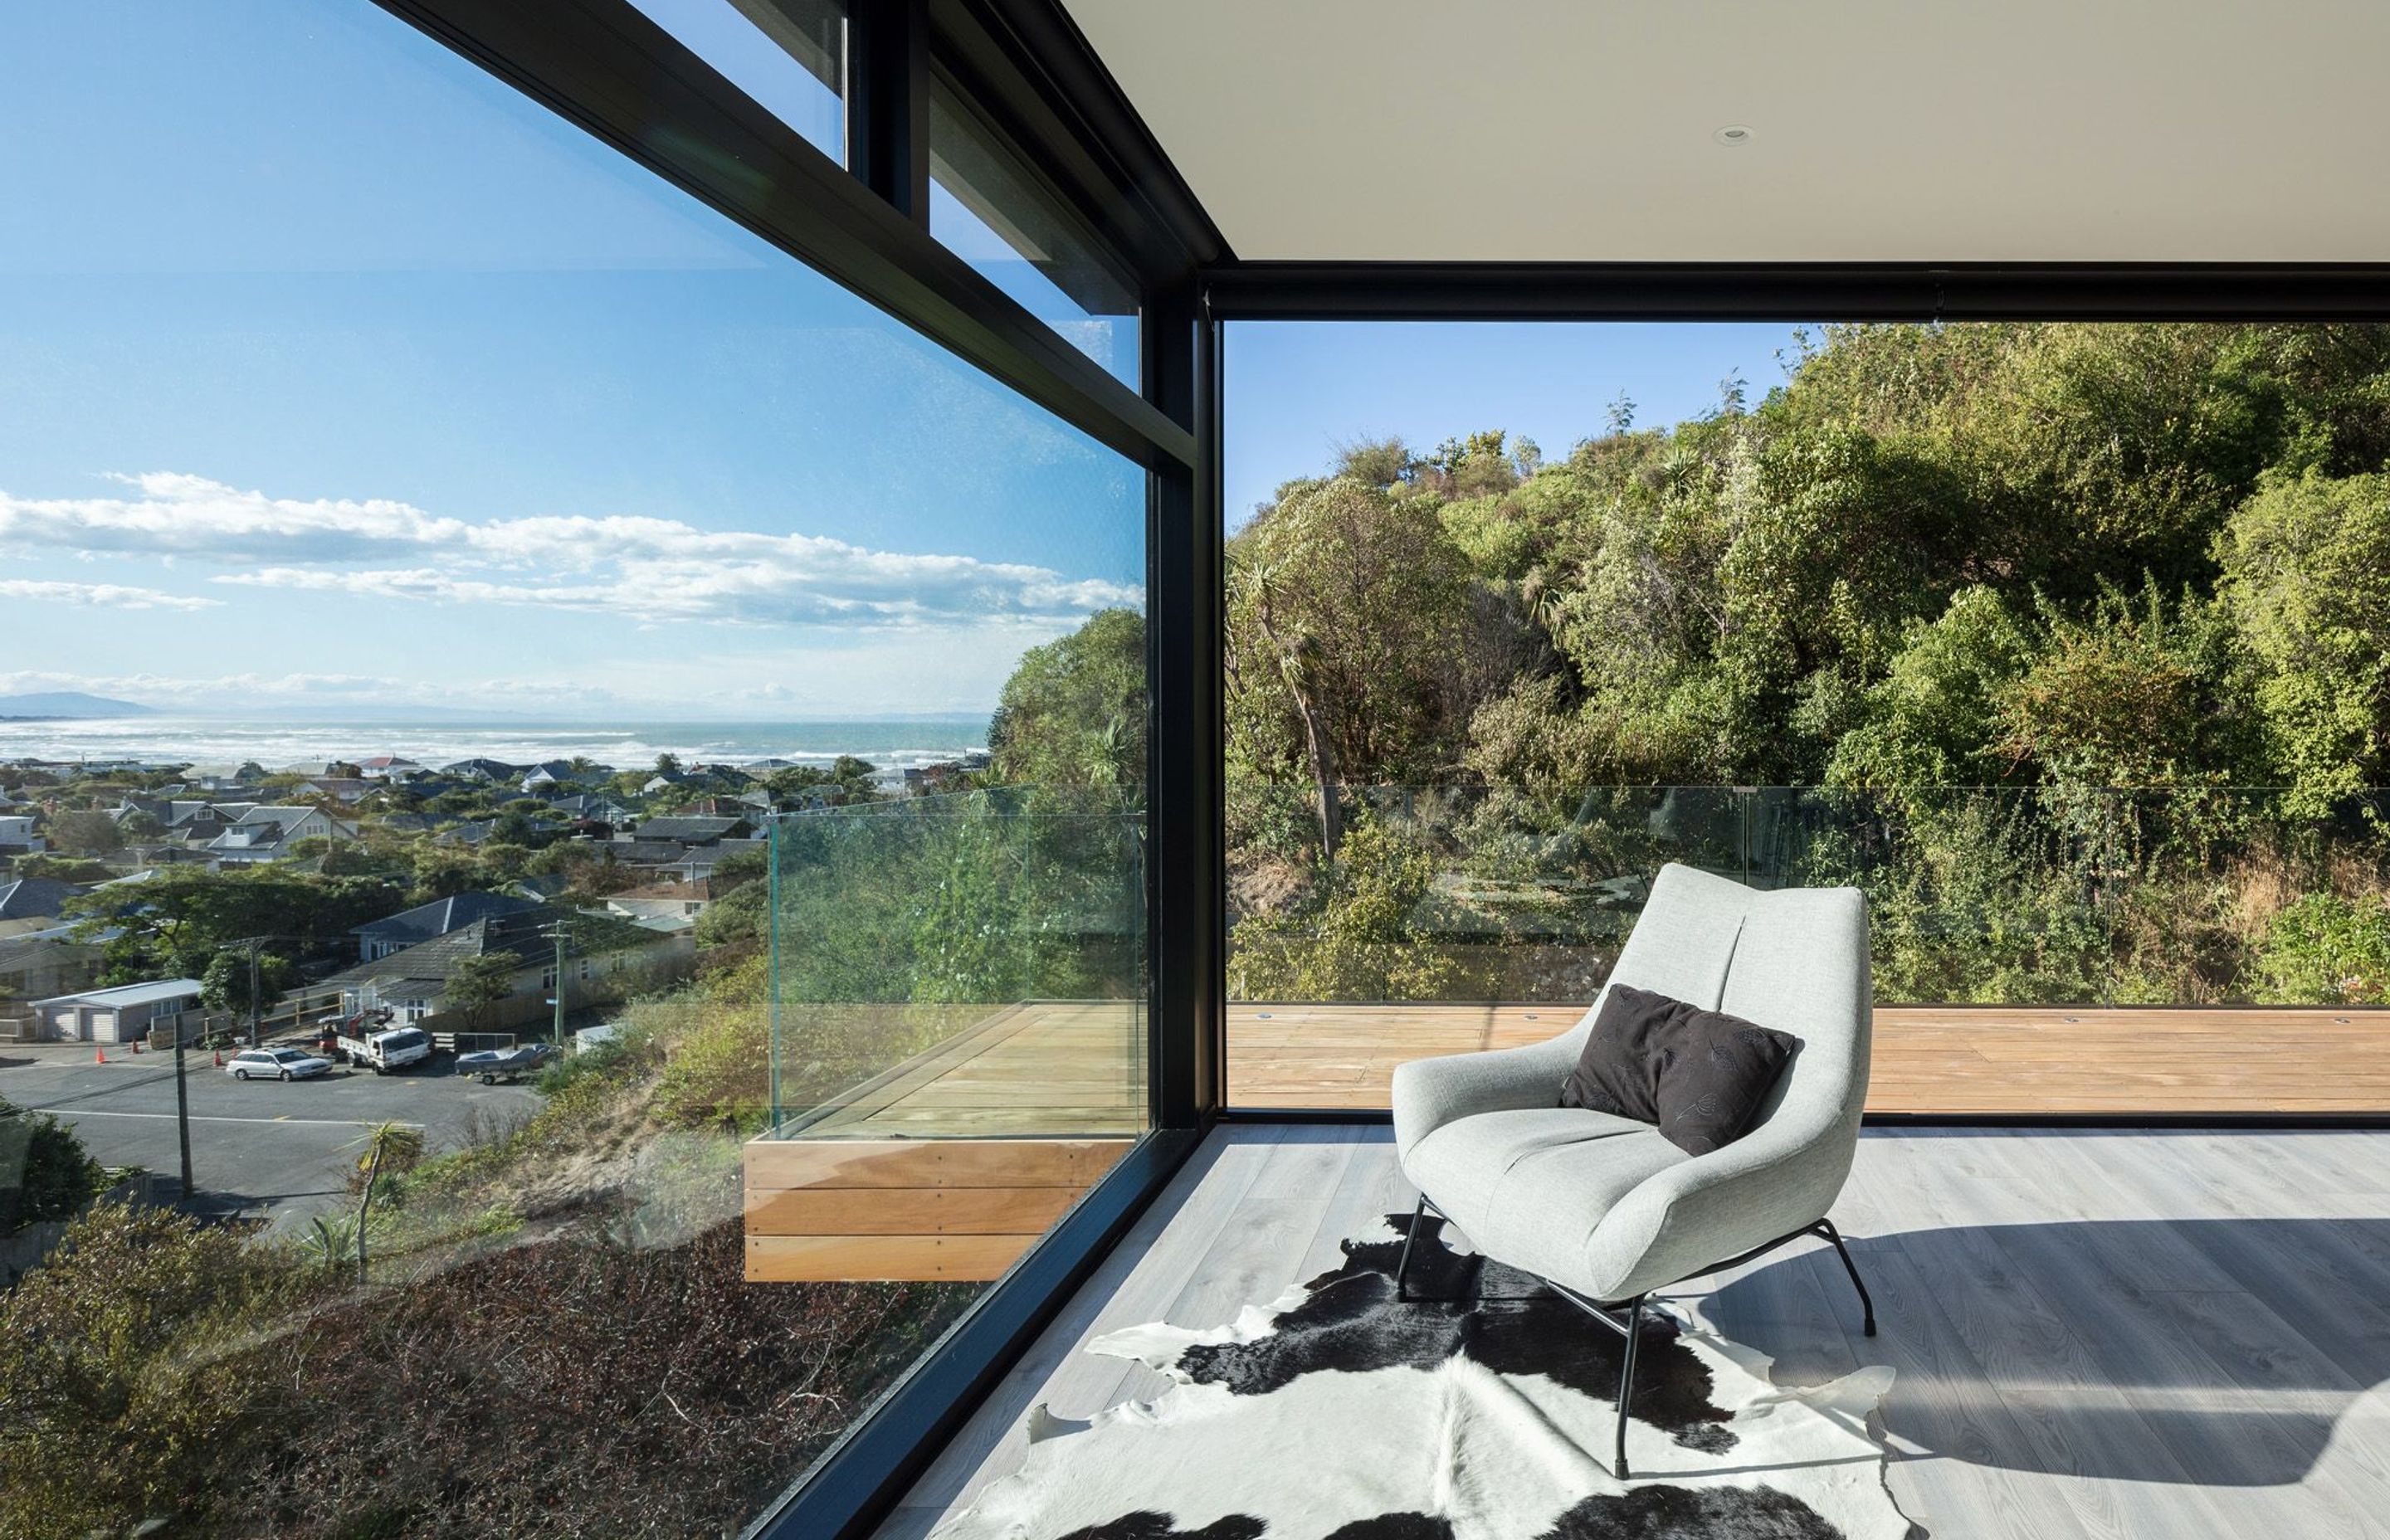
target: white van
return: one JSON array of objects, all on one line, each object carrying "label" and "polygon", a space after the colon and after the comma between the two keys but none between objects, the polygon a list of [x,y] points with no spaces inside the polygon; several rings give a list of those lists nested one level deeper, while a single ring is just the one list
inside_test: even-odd
[{"label": "white van", "polygon": [[410,1027],[372,1033],[361,1039],[348,1039],[341,1044],[344,1055],[352,1065],[366,1066],[378,1074],[393,1072],[431,1058],[433,1047],[430,1035],[418,1029]]}]

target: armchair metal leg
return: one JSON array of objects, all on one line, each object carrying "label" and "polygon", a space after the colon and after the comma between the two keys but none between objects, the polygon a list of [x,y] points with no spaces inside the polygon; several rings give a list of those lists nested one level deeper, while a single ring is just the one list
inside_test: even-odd
[{"label": "armchair metal leg", "polygon": [[1407,1302],[1406,1277],[1408,1263],[1427,1205],[1423,1193],[1417,1203],[1406,1235],[1394,1278],[1396,1301]]},{"label": "armchair metal leg", "polygon": [[1613,1475],[1622,1483],[1630,1479],[1626,1449],[1627,1428],[1640,1324],[1646,1296],[1638,1296],[1626,1303],[1621,1372],[1618,1390]]},{"label": "armchair metal leg", "polygon": [[1865,1335],[1871,1337],[1878,1333],[1870,1297],[1858,1270],[1837,1228],[1829,1218],[1818,1222],[1815,1229],[1833,1245],[1861,1301],[1863,1308]]}]

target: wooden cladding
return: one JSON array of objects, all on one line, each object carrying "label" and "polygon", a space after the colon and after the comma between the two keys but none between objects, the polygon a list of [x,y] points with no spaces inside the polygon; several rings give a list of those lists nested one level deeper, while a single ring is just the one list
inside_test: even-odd
[{"label": "wooden cladding", "polygon": [[958,1139],[799,1138],[754,1140],[745,1147],[746,1278],[752,1282],[943,1280],[988,1280],[998,1277],[1123,1156],[1128,1139]]}]

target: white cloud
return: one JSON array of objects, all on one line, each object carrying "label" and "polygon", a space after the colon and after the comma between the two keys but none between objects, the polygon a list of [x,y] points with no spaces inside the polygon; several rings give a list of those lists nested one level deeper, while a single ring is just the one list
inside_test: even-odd
[{"label": "white cloud", "polygon": [[81,604],[126,609],[157,609],[192,610],[222,607],[223,601],[206,597],[177,596],[145,587],[61,581],[12,579],[0,581],[0,600],[19,599]]},{"label": "white cloud", "polygon": [[438,681],[364,674],[252,672],[184,675],[146,672],[94,674],[44,670],[0,671],[0,694],[72,690],[197,711],[225,712],[253,706],[419,704],[472,709],[528,708],[549,713],[561,710],[613,708],[625,703],[615,691],[582,681],[533,678],[464,678]]},{"label": "white cloud", "polygon": [[998,623],[1066,624],[1107,606],[1141,604],[1139,585],[1063,574],[1043,567],[949,555],[889,552],[816,535],[703,531],[677,520],[625,516],[536,516],[476,522],[437,516],[395,500],[279,499],[190,475],[155,473],[123,479],[131,496],[29,500],[0,492],[0,545],[258,565],[257,570],[215,576],[217,584],[344,593],[395,600],[530,606],[618,614],[640,620],[879,628]]}]

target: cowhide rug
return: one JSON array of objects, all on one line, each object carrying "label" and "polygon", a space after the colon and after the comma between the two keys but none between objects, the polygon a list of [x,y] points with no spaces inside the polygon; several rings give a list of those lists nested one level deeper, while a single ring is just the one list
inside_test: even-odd
[{"label": "cowhide rug", "polygon": [[1396,1302],[1392,1280],[1407,1213],[1368,1239],[1344,1240],[1343,1265],[1226,1327],[1196,1331],[1159,1324],[1111,1333],[1088,1351],[1144,1362],[1178,1382],[1154,1402],[1119,1405],[1081,1423],[1033,1409],[1025,1464],[936,1532],[943,1540],[1899,1540],[1911,1530],[1882,1485],[1883,1450],[1867,1427],[1893,1371],[1872,1367],[1816,1389],[1774,1387],[1767,1358],[1701,1330],[1660,1320],[1640,1339],[1625,1486],[1608,1474],[1621,1338],[1524,1275],[1453,1250],[1431,1218],[1410,1265],[1411,1301]]}]

